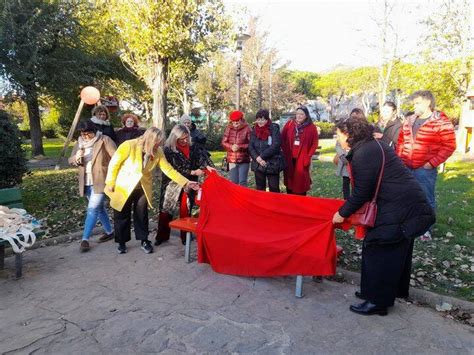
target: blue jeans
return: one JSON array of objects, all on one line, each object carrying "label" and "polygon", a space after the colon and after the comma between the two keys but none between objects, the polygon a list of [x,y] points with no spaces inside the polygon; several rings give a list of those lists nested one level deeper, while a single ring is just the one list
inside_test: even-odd
[{"label": "blue jeans", "polygon": [[111,234],[113,230],[104,203],[105,197],[105,193],[100,193],[96,194],[93,190],[93,186],[85,186],[85,193],[88,200],[87,212],[86,217],[84,224],[83,236],[82,239],[84,240],[88,240],[98,220],[100,221],[104,229],[106,234]]},{"label": "blue jeans", "polygon": [[229,163],[229,175],[230,179],[233,183],[238,184],[242,186],[247,186],[249,167],[249,163]]},{"label": "blue jeans", "polygon": [[[421,167],[417,169],[411,169],[414,176],[419,183],[424,192],[431,207],[435,210],[436,208],[435,189],[437,177],[438,171],[437,173],[437,168],[430,169],[426,169]],[[430,229],[431,232],[431,226]]]}]

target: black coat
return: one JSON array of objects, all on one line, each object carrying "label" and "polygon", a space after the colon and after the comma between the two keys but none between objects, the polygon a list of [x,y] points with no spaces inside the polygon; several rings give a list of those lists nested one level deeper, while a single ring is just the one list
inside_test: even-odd
[{"label": "black coat", "polygon": [[[380,142],[385,154],[385,166],[377,201],[378,210],[374,227],[368,229],[365,240],[368,243],[398,243],[404,238],[412,238],[422,235],[435,221],[435,215],[427,200],[424,192],[410,171],[406,168],[393,149],[383,142]],[[352,178],[354,182],[354,188],[352,194],[338,212],[341,216],[347,218],[356,211],[366,202],[373,198],[382,162],[382,152],[374,138],[356,143],[346,157],[352,169]]]},{"label": "black coat", "polygon": [[105,135],[109,137],[116,143],[117,143],[117,139],[116,134],[112,125],[100,124],[93,122],[97,130],[102,132]]},{"label": "black coat", "polygon": [[380,140],[386,143],[394,149],[396,149],[397,142],[398,140],[399,134],[402,124],[402,122],[400,118],[395,118],[395,119],[388,122],[383,132],[383,136]]},{"label": "black coat", "polygon": [[[204,169],[208,166],[214,166],[209,154],[200,144],[192,144],[190,147],[190,157],[189,159],[182,153],[178,149],[175,153],[170,147],[164,147],[164,153],[167,160],[179,173],[191,181],[198,181],[198,176],[191,175],[191,170]],[[162,179],[160,199],[160,211],[162,208],[166,189],[171,180],[166,174],[162,174]],[[193,198],[195,193],[191,190],[189,196]]]},{"label": "black coat", "polygon": [[[249,146],[249,153],[252,159],[251,166],[252,171],[258,170],[268,174],[277,174],[284,169],[284,161],[281,150],[281,136],[278,124],[271,123],[270,127],[271,135],[271,144],[269,144],[269,139],[263,140],[257,138],[255,127],[251,132]],[[267,169],[265,170],[258,164],[256,160],[258,156],[267,162]]]},{"label": "black coat", "polygon": [[204,146],[206,142],[206,136],[196,127],[195,123],[192,123],[191,127],[190,132],[191,139],[193,144],[196,143],[200,144]]},{"label": "black coat", "polygon": [[126,127],[122,128],[116,132],[116,142],[117,146],[118,146],[125,141],[137,138],[144,134],[145,130],[141,129],[137,127],[130,128]]}]

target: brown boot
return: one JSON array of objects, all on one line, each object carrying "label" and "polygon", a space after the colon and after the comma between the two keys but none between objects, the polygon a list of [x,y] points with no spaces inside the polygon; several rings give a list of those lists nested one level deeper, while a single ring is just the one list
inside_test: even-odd
[{"label": "brown boot", "polygon": [[101,236],[98,239],[98,243],[102,243],[113,239],[114,238],[114,234],[113,232],[109,234],[105,233]]},{"label": "brown boot", "polygon": [[171,231],[169,226],[169,222],[172,220],[172,216],[169,213],[165,212],[161,212],[159,213],[158,222],[158,226],[157,233],[155,239],[155,243],[153,243],[157,246],[164,242],[169,240]]}]

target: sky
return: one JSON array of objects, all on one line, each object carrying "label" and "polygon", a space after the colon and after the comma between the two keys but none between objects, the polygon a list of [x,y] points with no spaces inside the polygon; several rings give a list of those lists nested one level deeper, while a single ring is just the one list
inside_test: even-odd
[{"label": "sky", "polygon": [[[313,0],[278,1],[248,0],[223,0],[230,14],[238,13],[238,9],[244,6],[248,10],[248,14],[243,16],[233,15],[238,21],[247,22],[250,15],[260,17],[260,29],[269,32],[269,45],[277,49],[283,62],[289,60],[291,69],[322,72],[340,65],[355,67],[367,65],[377,65],[380,61],[380,51],[376,48],[378,28],[375,24],[374,18],[381,18],[380,13],[382,2],[373,0],[369,1],[345,1],[335,0],[331,1]],[[408,60],[413,60],[419,42],[419,38],[424,28],[419,22],[437,5],[435,1],[416,1],[398,1],[393,11],[392,18],[400,37],[399,53],[405,55]]]}]

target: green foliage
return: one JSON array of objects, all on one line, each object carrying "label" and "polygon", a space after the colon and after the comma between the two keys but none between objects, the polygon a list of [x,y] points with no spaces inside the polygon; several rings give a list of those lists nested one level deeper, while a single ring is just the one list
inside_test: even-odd
[{"label": "green foliage", "polygon": [[22,147],[22,142],[19,130],[5,111],[1,110],[0,113],[0,135],[1,139],[0,150],[0,188],[6,188],[13,187],[22,182],[23,175],[27,172],[25,153]]},{"label": "green foliage", "polygon": [[316,97],[321,95],[321,90],[315,85],[320,77],[320,75],[316,73],[303,71],[291,71],[287,70],[289,71],[285,71],[285,79],[289,82],[293,84],[293,92],[299,94],[303,95],[307,99],[315,99]]},{"label": "green foliage", "polygon": [[335,133],[335,125],[334,123],[326,122],[318,122],[314,124],[320,128],[319,138],[322,139],[324,139],[329,138],[327,139],[332,139]]}]

